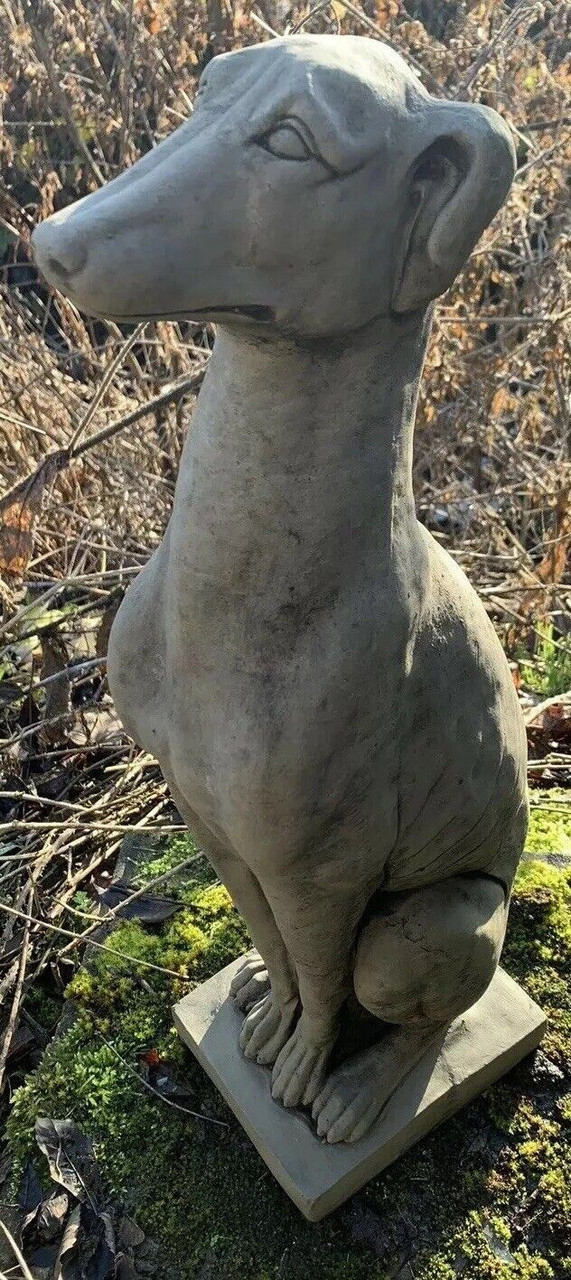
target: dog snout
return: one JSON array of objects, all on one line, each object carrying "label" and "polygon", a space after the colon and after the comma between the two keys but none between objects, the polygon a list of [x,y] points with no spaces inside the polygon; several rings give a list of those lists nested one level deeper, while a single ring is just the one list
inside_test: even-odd
[{"label": "dog snout", "polygon": [[60,223],[51,218],[37,226],[32,236],[32,246],[37,265],[48,281],[56,286],[68,285],[85,267],[87,260],[87,245],[84,237],[72,231],[66,222]]}]

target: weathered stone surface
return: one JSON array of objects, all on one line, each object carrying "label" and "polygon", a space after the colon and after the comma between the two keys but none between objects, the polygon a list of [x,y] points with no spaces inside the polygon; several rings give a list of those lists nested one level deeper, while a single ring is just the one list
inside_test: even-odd
[{"label": "weathered stone surface", "polygon": [[[272,1092],[286,1107],[311,1104],[316,1130],[330,1142],[359,1142],[403,1079],[486,989],[497,966],[505,933],[508,903],[527,823],[524,725],[507,663],[484,609],[458,567],[416,521],[411,477],[414,414],[434,299],[447,289],[508,192],[516,158],[509,128],[495,112],[476,104],[431,98],[404,61],[383,43],[360,38],[297,35],[225,55],[207,65],[192,119],[123,176],[38,227],[33,242],[42,270],[82,308],[123,321],[150,318],[206,318],[219,324],[215,347],[183,453],[172,515],[164,540],[126,595],[111,631],[107,671],[119,714],[138,742],[158,757],[175,802],[242,912],[260,956],[236,980],[235,1001],[244,1013],[239,1045],[250,1062],[273,1067]],[[349,1000],[394,1030],[333,1069],[340,1036],[350,1030]]]},{"label": "weathered stone surface", "polygon": [[236,1046],[240,1017],[229,994],[230,983],[241,963],[239,959],[197,988],[174,1007],[174,1019],[182,1037],[221,1092],[273,1174],[307,1219],[317,1221],[327,1215],[424,1135],[511,1068],[540,1042],[546,1026],[542,1011],[503,970],[499,969],[483,997],[449,1028],[442,1046],[433,1046],[394,1093],[380,1118],[366,1136],[352,1145],[332,1145],[317,1138],[305,1113],[281,1109],[272,1098],[270,1071],[253,1071]]}]

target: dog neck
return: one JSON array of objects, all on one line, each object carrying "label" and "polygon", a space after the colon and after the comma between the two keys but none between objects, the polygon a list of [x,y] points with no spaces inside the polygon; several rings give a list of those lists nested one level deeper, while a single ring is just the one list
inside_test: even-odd
[{"label": "dog neck", "polygon": [[428,314],[399,321],[381,320],[352,335],[310,343],[271,337],[267,332],[220,328],[183,454],[170,533],[194,583],[211,581],[220,589],[251,597],[286,592],[322,594],[344,579],[346,584],[399,563],[398,543],[417,535],[412,486],[412,447],[415,409],[430,325]]}]

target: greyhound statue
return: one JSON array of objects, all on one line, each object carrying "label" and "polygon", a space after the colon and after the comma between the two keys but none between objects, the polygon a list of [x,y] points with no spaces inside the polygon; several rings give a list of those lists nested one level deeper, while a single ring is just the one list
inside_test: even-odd
[{"label": "greyhound statue", "polygon": [[[34,246],[41,272],[81,309],[119,322],[204,317],[218,324],[215,346],[182,456],[173,510],[164,539],[127,593],[113,626],[108,653],[110,687],[128,732],[158,758],[178,808],[248,923],[257,951],[233,983],[236,1001],[245,1014],[239,1042],[247,1058],[273,1067],[272,1092],[286,1107],[311,1107],[318,1133],[333,1143],[363,1136],[401,1080],[455,1018],[477,1001],[492,979],[502,949],[510,892],[527,825],[525,733],[508,666],[485,611],[458,567],[416,520],[411,477],[414,415],[434,299],[448,288],[508,192],[515,168],[509,129],[492,109],[431,98],[402,59],[383,44],[366,38],[297,35],[216,57],[203,73],[192,119],[108,186],[44,221],[35,231]],[[342,1036],[368,1017],[368,1038],[358,1051],[341,1053]]]}]

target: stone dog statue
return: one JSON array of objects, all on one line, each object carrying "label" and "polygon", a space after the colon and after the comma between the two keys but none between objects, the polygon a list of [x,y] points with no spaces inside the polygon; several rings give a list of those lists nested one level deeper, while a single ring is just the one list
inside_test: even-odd
[{"label": "stone dog statue", "polygon": [[[126,595],[110,634],[109,680],[119,713],[136,741],[158,757],[177,806],[244,916],[258,952],[234,982],[234,997],[246,1014],[239,1039],[246,1058],[273,1067],[272,1094],[287,1107],[310,1106],[318,1130],[329,1142],[354,1141],[368,1130],[397,1084],[448,1025],[482,996],[499,962],[512,883],[527,828],[525,732],[507,663],[483,608],[459,568],[416,520],[411,479],[413,423],[434,298],[447,289],[505,198],[514,174],[514,149],[502,118],[483,106],[433,99],[397,54],[366,38],[298,35],[214,58],[203,74],[193,116],[170,137],[103,189],[46,220],[34,233],[36,258],[45,276],[85,311],[126,323],[145,318],[208,318],[220,327],[182,457],[173,510],[163,541]],[[369,1015],[368,1040],[358,1051],[341,1053],[340,1042]]]}]

